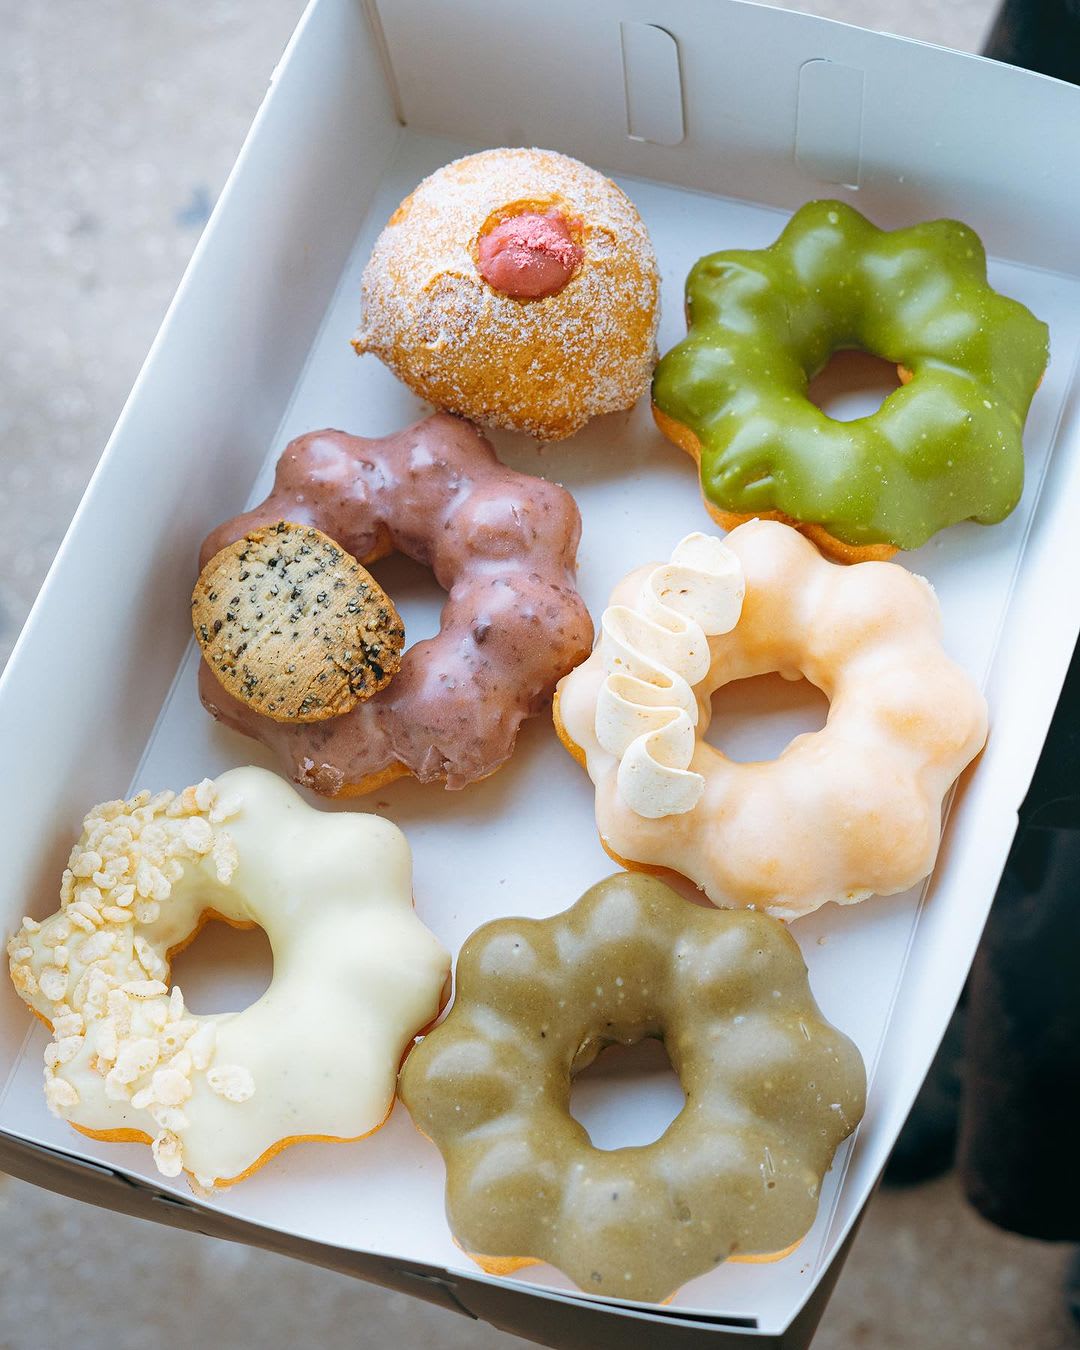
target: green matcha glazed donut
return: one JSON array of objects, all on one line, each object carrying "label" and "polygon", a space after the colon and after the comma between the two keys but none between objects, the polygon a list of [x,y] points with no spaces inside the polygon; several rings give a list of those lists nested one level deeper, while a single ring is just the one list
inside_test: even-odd
[{"label": "green matcha glazed donut", "polygon": [[[447,1019],[412,1050],[401,1073],[399,1091],[418,1128],[438,1146],[447,1164],[447,1217],[456,1240],[489,1273],[505,1273],[540,1260],[552,1262],[587,1292],[657,1302],[727,1258],[780,1257],[807,1234],[817,1210],[821,1182],[841,1141],[855,1129],[864,1111],[865,1075],[859,1052],[849,1039],[824,1020],[813,999],[799,947],[779,921],[749,910],[721,911],[693,905],[655,878],[621,873],[593,887],[571,909],[544,920],[509,918],[486,924],[468,939],[458,959],[455,1003]],[[646,1037],[662,1038],[685,1093],[685,1106],[660,1138],[647,1146],[600,1150],[568,1110],[572,1077],[608,1043],[632,1044]]]},{"label": "green matcha glazed donut", "polygon": [[[685,286],[689,335],[660,361],[653,380],[653,407],[661,431],[698,459],[706,507],[725,528],[753,516],[781,518],[803,529],[826,553],[851,561],[917,548],[943,527],[971,518],[988,525],[1003,520],[1017,504],[1023,487],[1022,431],[1027,410],[1048,361],[1048,329],[1021,304],[994,291],[987,282],[985,251],[974,231],[958,221],[938,220],[882,232],[854,209],[838,201],[818,201],[799,208],[774,244],[761,250],[732,250],[703,257],[692,268]],[[872,415],[849,422],[834,421],[807,399],[807,386],[836,350],[857,348],[897,364],[904,382]]]}]

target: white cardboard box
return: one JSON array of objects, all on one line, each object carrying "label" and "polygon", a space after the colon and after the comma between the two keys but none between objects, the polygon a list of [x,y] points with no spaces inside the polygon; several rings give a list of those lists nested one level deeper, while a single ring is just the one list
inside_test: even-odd
[{"label": "white cardboard box", "polygon": [[[259,747],[216,726],[199,708],[187,606],[197,544],[210,527],[264,494],[280,449],[297,433],[324,426],[384,435],[426,411],[376,360],[352,355],[360,272],[382,222],[422,176],[458,154],[494,144],[541,144],[576,155],[617,177],[643,212],[663,273],[662,351],[682,336],[681,287],[689,266],[704,251],[770,243],[790,211],[811,197],[841,196],[887,227],[952,214],[976,227],[992,255],[991,280],[1050,323],[1053,359],[1027,424],[1027,485],[1019,509],[999,527],[958,526],[900,562],[931,578],[943,603],[948,647],[984,686],[991,705],[991,742],[955,797],[937,870],[928,888],[842,912],[833,907],[794,925],[822,1010],[860,1044],[871,1080],[867,1116],[828,1176],[816,1225],[794,1256],[772,1266],[725,1266],[686,1285],[668,1309],[602,1303],[543,1266],[504,1281],[485,1277],[452,1245],[442,1212],[442,1163],[399,1104],[386,1128],[361,1145],[295,1147],[241,1186],[205,1203],[155,1173],[146,1148],[92,1144],[46,1114],[40,1087],[42,1036],[5,980],[0,985],[0,1165],[82,1199],[268,1247],[400,1287],[540,1340],[591,1347],[620,1343],[634,1318],[652,1345],[807,1344],[845,1244],[879,1174],[958,996],[994,891],[1080,625],[1080,540],[1071,503],[1080,499],[1080,173],[1080,89],[964,55],[733,0],[548,0],[542,10],[481,0],[313,0],[271,82],[270,91],[0,684],[8,788],[0,823],[7,869],[0,925],[53,910],[59,873],[85,807],[134,785],[177,787],[240,762],[269,763]],[[357,805],[383,811],[404,828],[414,848],[418,912],[453,950],[480,922],[503,913],[553,914],[612,869],[595,836],[590,784],[540,717],[527,726],[512,762],[491,781],[452,795],[404,781]],[[520,438],[497,437],[499,452],[516,467],[564,481],[583,509],[580,587],[597,617],[616,578],[706,523],[692,464],[660,438],[643,407],[595,422],[573,441],[544,450]],[[732,702],[714,722],[735,752],[775,753],[813,714],[791,699],[749,728]],[[412,641],[438,626],[438,596],[417,569],[393,560],[375,569],[399,600]],[[620,1140],[610,1078],[583,1091],[579,1105],[597,1140]],[[662,1084],[640,1071],[634,1128],[658,1132],[673,1110]],[[237,970],[231,997],[240,998],[251,973]]]}]

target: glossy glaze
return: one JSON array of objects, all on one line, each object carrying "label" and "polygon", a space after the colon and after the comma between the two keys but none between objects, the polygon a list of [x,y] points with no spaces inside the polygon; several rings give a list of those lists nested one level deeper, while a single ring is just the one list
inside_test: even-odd
[{"label": "glossy glaze", "polygon": [[[300,1138],[358,1138],[378,1128],[390,1111],[400,1057],[416,1033],[437,1015],[450,958],[413,910],[411,853],[400,829],[376,815],[316,811],[273,772],[245,766],[188,789],[104,804],[90,811],[61,882],[61,909],[17,933],[8,945],[15,988],[56,1035],[46,1052],[46,1099],[58,1115],[99,1139],[152,1141],[158,1168],[171,1177],[186,1169],[207,1186],[237,1181]],[[192,939],[209,914],[239,927],[263,927],[274,951],[274,979],[258,1001],[237,1012],[193,1014],[169,976],[169,959]]]},{"label": "glossy glaze", "polygon": [[[856,1046],[823,1019],[814,1002],[799,948],[781,924],[761,914],[713,911],[688,903],[658,880],[623,874],[596,885],[568,910],[544,921],[509,917],[486,925],[468,939],[458,960],[455,1004],[448,1018],[413,1049],[401,1073],[399,1091],[419,1129],[437,1144],[447,1163],[447,1214],[454,1236],[470,1253],[549,1260],[589,1293],[660,1302],[690,1279],[732,1256],[779,1253],[806,1234],[816,1214],[821,1180],[840,1142],[855,1128],[864,1110],[865,1072]],[[646,1037],[662,1038],[686,1096],[686,1105],[660,1138],[648,1146],[598,1150],[569,1111],[571,1079],[608,1043],[632,1044]]]},{"label": "glossy glaze", "polygon": [[[653,404],[699,440],[702,489],[708,502],[725,512],[755,515],[778,510],[795,521],[819,524],[844,543],[917,548],[941,528],[968,518],[991,524],[1010,514],[1023,487],[1022,431],[1029,404],[1048,360],[1048,329],[1021,304],[994,291],[987,282],[985,251],[974,231],[957,221],[939,219],[886,233],[840,201],[808,203],[796,212],[774,245],[760,250],[733,250],[705,256],[693,267],[686,285],[688,336],[661,360],[653,379]],[[832,420],[806,398],[808,382],[841,348],[860,348],[894,363],[913,376],[870,416],[846,423]]]},{"label": "glossy glaze", "polygon": [[[688,772],[703,779],[703,791],[687,810],[653,819],[636,810],[622,790],[622,760],[601,743],[596,730],[609,670],[604,642],[559,684],[555,723],[565,744],[585,764],[596,789],[596,820],[604,846],[620,863],[672,869],[693,880],[715,904],[752,906],[790,920],[830,902],[847,904],[908,889],[932,871],[941,838],[943,800],[952,783],[983,746],[987,732],[987,703],[972,678],[943,650],[940,608],[930,584],[895,563],[869,562],[847,567],[829,563],[798,531],[774,521],[750,521],[731,532],[722,543],[740,565],[746,590],[736,624],[708,638],[708,664],[690,689],[697,706]],[[775,672],[792,679],[805,677],[831,700],[827,723],[821,730],[797,736],[775,758],[739,764],[706,741],[715,692],[736,681]],[[612,604],[637,609],[655,563],[628,574],[613,591]]]},{"label": "glossy glaze", "polygon": [[510,756],[521,721],[543,708],[559,678],[590,652],[593,626],[573,580],[581,517],[571,496],[562,487],[502,466],[488,441],[465,421],[440,413],[386,438],[367,439],[328,429],[293,440],[279,460],[273,492],[260,506],[219,526],[204,542],[199,566],[249,530],[283,519],[316,526],[363,563],[397,550],[430,567],[447,594],[439,635],[409,647],[391,684],[348,713],[313,725],[276,723],[228,695],[204,662],[200,670],[200,695],[217,718],[272,747],[294,780],[332,796],[402,766],[423,781],[441,780],[454,789],[491,774]]}]

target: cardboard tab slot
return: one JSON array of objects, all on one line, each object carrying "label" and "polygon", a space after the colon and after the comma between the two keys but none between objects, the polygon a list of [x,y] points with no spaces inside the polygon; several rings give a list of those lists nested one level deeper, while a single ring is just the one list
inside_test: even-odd
[{"label": "cardboard tab slot", "polygon": [[677,41],[669,32],[655,25],[641,22],[622,22],[620,26],[623,62],[628,135],[630,139],[668,146],[679,144],[685,137],[681,76]]},{"label": "cardboard tab slot", "polygon": [[860,179],[864,74],[860,69],[823,59],[816,59],[803,64],[799,69],[797,115],[794,155],[799,165],[814,177],[824,182],[857,189]]}]

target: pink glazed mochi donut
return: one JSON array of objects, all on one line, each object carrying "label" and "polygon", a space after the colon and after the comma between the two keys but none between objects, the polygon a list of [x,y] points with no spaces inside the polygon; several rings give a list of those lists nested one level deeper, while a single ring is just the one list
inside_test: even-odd
[{"label": "pink glazed mochi donut", "polygon": [[557,484],[504,467],[475,426],[440,413],[390,436],[367,439],[328,429],[292,441],[279,459],[273,490],[263,503],[217,527],[201,546],[201,568],[235,540],[283,520],[317,528],[364,565],[397,550],[430,568],[447,595],[438,636],[408,646],[390,683],[346,712],[311,723],[277,721],[230,693],[204,658],[199,675],[200,698],[212,715],[243,734],[257,738],[275,752],[294,781],[330,797],[369,793],[406,774],[456,790],[493,774],[511,755],[522,720],[547,708],[557,681],[589,653],[593,634],[592,623],[575,583],[575,559],[582,521],[572,496]]}]

